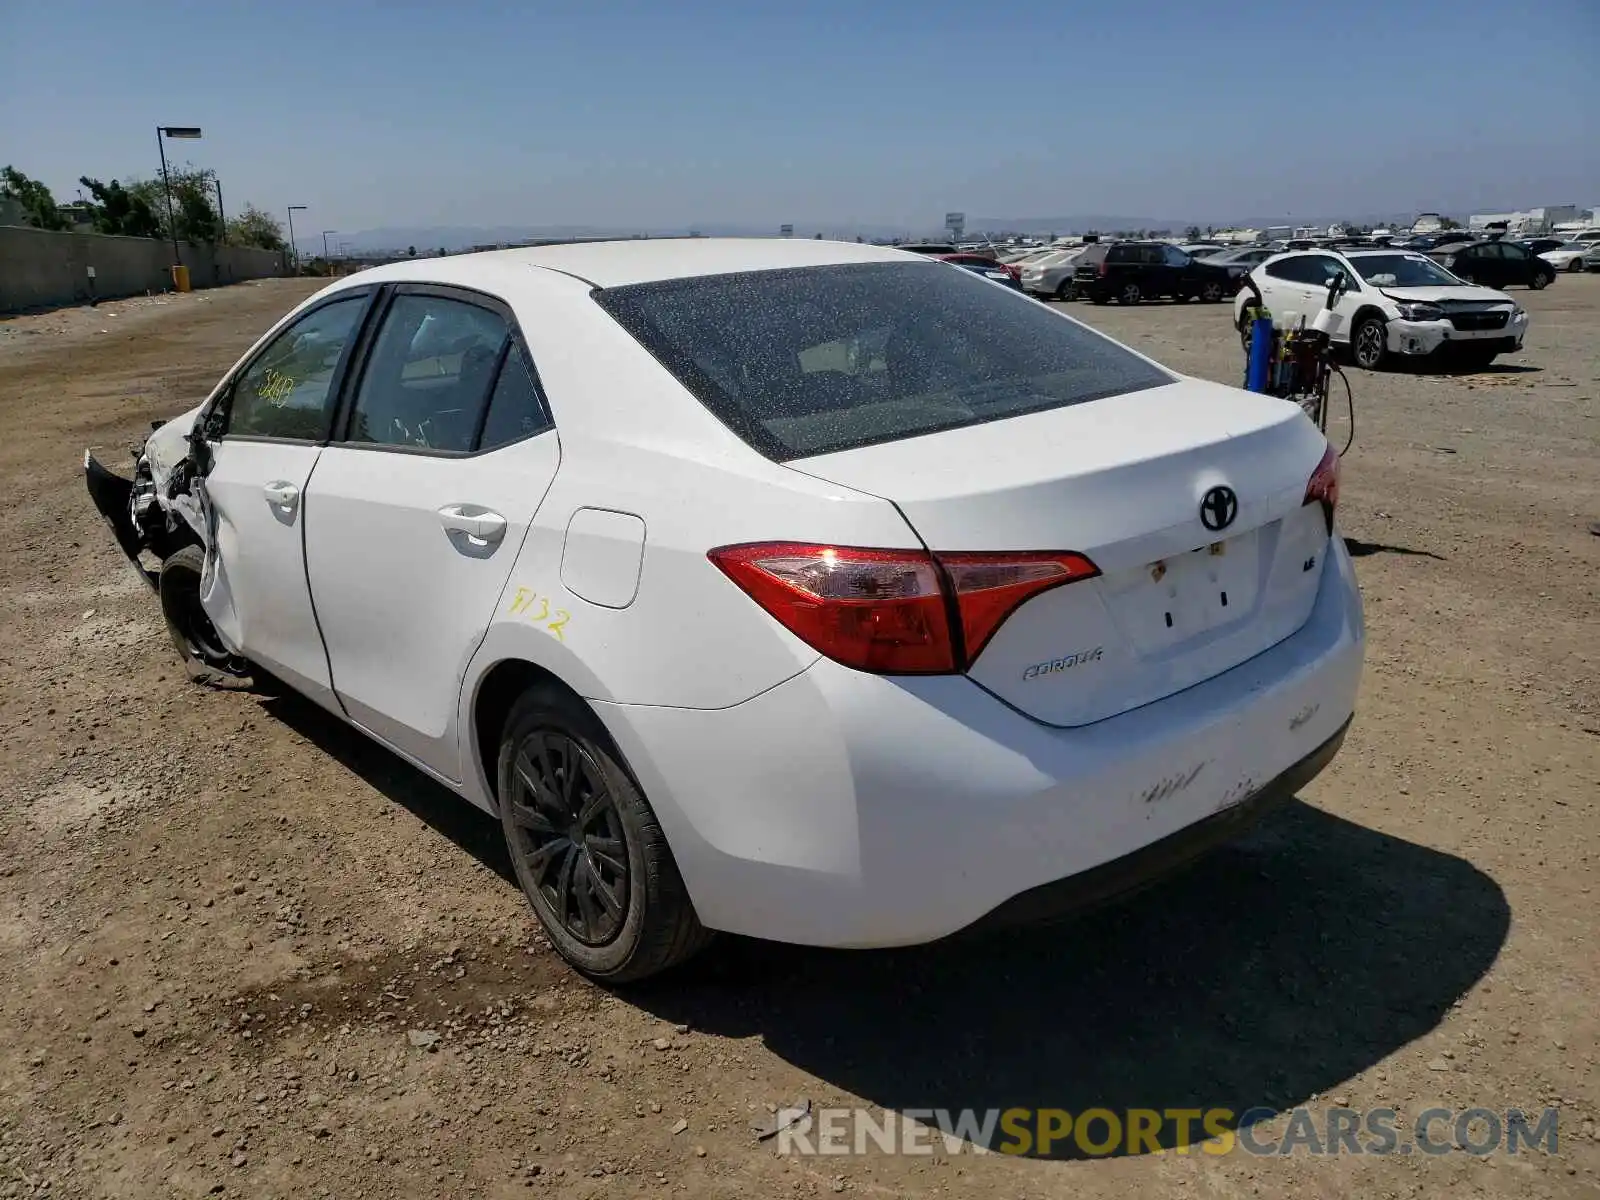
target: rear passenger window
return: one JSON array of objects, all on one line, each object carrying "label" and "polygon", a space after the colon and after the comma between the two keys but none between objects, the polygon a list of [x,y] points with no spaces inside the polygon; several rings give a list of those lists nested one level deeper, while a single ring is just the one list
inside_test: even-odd
[{"label": "rear passenger window", "polygon": [[352,442],[460,453],[471,451],[500,356],[510,332],[507,321],[494,311],[458,300],[429,295],[399,294],[391,303],[378,333],[356,394],[347,438]]},{"label": "rear passenger window", "polygon": [[478,449],[491,450],[520,440],[549,428],[551,424],[519,344],[513,343],[502,367],[489,403],[488,412]]},{"label": "rear passenger window", "polygon": [[1294,282],[1308,283],[1322,278],[1321,272],[1314,269],[1310,259],[1304,255],[1271,263],[1266,269],[1268,276]]}]

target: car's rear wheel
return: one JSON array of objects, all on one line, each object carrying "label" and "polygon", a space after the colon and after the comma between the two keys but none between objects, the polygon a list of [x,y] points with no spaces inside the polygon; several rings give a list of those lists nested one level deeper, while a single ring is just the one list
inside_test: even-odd
[{"label": "car's rear wheel", "polygon": [[1585,264],[1581,257],[1572,260],[1569,264],[1568,269],[1569,273],[1582,273],[1585,269]]},{"label": "car's rear wheel", "polygon": [[1119,292],[1119,302],[1125,305],[1138,305],[1142,298],[1142,293],[1138,284],[1129,282],[1123,285]]},{"label": "car's rear wheel", "polygon": [[158,582],[159,599],[169,634],[191,677],[204,682],[216,682],[223,678],[239,679],[250,675],[250,664],[230,652],[222,641],[200,600],[205,554],[200,546],[191,544],[179,548],[162,562]]},{"label": "car's rear wheel", "polygon": [[1217,303],[1223,299],[1224,295],[1223,289],[1220,283],[1212,281],[1206,283],[1201,290],[1201,299],[1207,303]]},{"label": "car's rear wheel", "polygon": [[1387,336],[1386,323],[1380,317],[1369,315],[1361,320],[1352,331],[1351,342],[1352,358],[1356,365],[1364,369],[1375,370],[1381,366],[1387,350]]},{"label": "car's rear wheel", "polygon": [[556,950],[582,973],[604,982],[628,982],[654,975],[692,956],[710,940],[710,933],[701,927],[658,820],[597,717],[580,701],[552,683],[531,686],[514,705],[505,722],[498,758],[499,807],[510,856],[520,885]]},{"label": "car's rear wheel", "polygon": [[1554,271],[1547,273],[1541,270],[1537,272],[1532,276],[1529,286],[1534,290],[1541,290],[1554,280]]},{"label": "car's rear wheel", "polygon": [[1061,302],[1070,301],[1073,297],[1073,283],[1069,280],[1063,280],[1056,288],[1054,294],[1054,299]]}]

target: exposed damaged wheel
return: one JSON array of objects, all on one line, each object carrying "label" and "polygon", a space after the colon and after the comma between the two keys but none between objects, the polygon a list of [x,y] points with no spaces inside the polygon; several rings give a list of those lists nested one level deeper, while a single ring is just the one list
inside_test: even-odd
[{"label": "exposed damaged wheel", "polygon": [[538,685],[521,695],[507,719],[499,750],[498,791],[503,828],[518,881],[554,946],[574,967],[597,980],[620,983],[645,978],[687,959],[707,943],[711,935],[700,925],[657,818],[618,756],[602,724],[582,703],[553,685]]},{"label": "exposed damaged wheel", "polygon": [[198,546],[188,544],[163,560],[158,583],[160,602],[169,633],[192,678],[208,682],[248,677],[251,669],[246,661],[230,653],[219,637],[213,624],[202,606],[200,591],[205,552]]}]

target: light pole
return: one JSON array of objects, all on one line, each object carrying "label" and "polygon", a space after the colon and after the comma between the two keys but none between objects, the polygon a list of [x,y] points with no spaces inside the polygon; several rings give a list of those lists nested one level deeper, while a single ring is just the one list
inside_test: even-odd
[{"label": "light pole", "polygon": [[336,231],[326,230],[322,232],[322,237],[324,249],[324,253],[323,257],[325,261],[329,259],[329,253],[328,238],[329,234]]},{"label": "light pole", "polygon": [[290,240],[290,249],[293,257],[295,273],[298,273],[299,263],[299,256],[294,234],[293,219],[293,211],[306,211],[307,205],[288,205],[287,209]]},{"label": "light pole", "polygon": [[164,151],[164,138],[198,139],[202,137],[202,128],[196,127],[158,126],[156,128],[158,136],[158,152],[160,157],[174,259],[174,267],[181,264],[169,173]]},{"label": "light pole", "polygon": [[219,177],[213,174],[213,182],[215,186],[217,195],[219,224],[219,243],[226,244],[226,227],[225,212],[223,206],[223,195]]}]

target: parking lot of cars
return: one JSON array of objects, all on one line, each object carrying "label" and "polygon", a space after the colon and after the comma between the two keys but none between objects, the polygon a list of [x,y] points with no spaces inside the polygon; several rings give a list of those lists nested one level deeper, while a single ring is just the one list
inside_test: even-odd
[{"label": "parking lot of cars", "polygon": [[[1352,373],[1359,436],[1345,463],[1339,517],[1367,602],[1368,670],[1345,752],[1281,817],[1180,877],[1073,926],[895,952],[808,951],[730,940],[669,985],[610,993],[572,974],[531,924],[497,825],[293,693],[187,685],[151,605],[80,489],[83,444],[119,462],[155,419],[184,411],[311,284],[284,280],[0,322],[0,471],[14,510],[0,533],[6,625],[0,630],[1,862],[8,908],[0,932],[2,1163],[54,1195],[311,1195],[336,1179],[341,1194],[911,1194],[1062,1196],[1407,1194],[1578,1197],[1600,1182],[1592,887],[1600,768],[1600,703],[1593,606],[1600,486],[1594,472],[1600,276],[1564,273],[1552,287],[1513,296],[1529,317],[1522,351],[1475,372],[1432,364]],[[1070,1163],[1000,1156],[785,1158],[751,1130],[797,1099],[870,1108],[1266,1105],[1560,1107],[1561,1153],[1506,1159],[1296,1158],[1266,1166],[1247,1157],[1173,1154]],[[1190,377],[1237,384],[1244,364],[1228,304],[1050,304]]]}]

